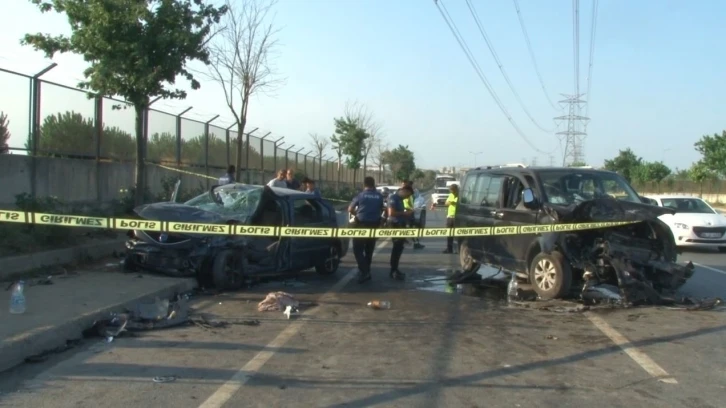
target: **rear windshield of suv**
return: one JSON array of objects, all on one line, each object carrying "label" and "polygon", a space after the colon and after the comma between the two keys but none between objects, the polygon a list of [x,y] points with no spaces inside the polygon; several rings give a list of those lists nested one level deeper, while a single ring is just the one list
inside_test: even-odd
[{"label": "rear windshield of suv", "polygon": [[544,188],[547,202],[559,205],[569,205],[588,200],[608,197],[631,202],[642,202],[637,194],[622,177],[614,173],[586,171],[581,172],[571,169],[550,171],[543,171],[538,174]]}]

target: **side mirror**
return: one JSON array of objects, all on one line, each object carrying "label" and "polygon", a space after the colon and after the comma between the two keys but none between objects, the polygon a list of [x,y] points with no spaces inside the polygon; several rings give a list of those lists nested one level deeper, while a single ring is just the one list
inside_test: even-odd
[{"label": "side mirror", "polygon": [[522,194],[523,200],[523,202],[526,208],[530,208],[531,209],[536,207],[537,203],[533,190],[530,188],[528,188],[523,190]]}]

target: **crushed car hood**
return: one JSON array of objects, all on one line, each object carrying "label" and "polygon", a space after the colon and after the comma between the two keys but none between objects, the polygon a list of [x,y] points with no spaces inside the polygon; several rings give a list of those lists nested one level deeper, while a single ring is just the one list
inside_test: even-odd
[{"label": "crushed car hood", "polygon": [[226,220],[221,215],[184,204],[167,202],[149,204],[140,206],[133,210],[136,214],[145,219],[158,221],[173,222],[208,223],[213,224],[222,223]]},{"label": "crushed car hood", "polygon": [[571,222],[600,222],[613,221],[617,222],[638,221],[644,221],[656,219],[660,216],[666,214],[673,214],[676,212],[672,209],[641,203],[637,203],[612,199],[594,199],[566,206],[545,203],[543,207],[544,212],[554,219],[554,221],[566,223]]}]

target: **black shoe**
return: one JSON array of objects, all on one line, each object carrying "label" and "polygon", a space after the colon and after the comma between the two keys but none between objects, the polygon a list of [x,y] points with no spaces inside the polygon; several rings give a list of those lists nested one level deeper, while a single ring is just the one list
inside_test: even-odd
[{"label": "black shoe", "polygon": [[371,274],[369,272],[367,273],[360,273],[358,277],[358,283],[361,284],[371,280],[372,278]]},{"label": "black shoe", "polygon": [[445,250],[441,252],[444,254],[452,254],[453,252],[453,250],[451,249],[445,249]]},{"label": "black shoe", "polygon": [[413,247],[413,249],[421,249],[425,248],[425,246],[419,243],[415,243]]},{"label": "black shoe", "polygon": [[401,281],[405,280],[406,275],[403,273],[397,270],[394,270],[390,272],[390,276],[392,279]]}]

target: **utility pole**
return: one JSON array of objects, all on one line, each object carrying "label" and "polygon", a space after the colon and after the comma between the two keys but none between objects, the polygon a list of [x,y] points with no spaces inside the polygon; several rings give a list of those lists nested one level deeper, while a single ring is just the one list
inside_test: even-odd
[{"label": "utility pole", "polygon": [[581,108],[587,102],[579,98],[585,94],[573,95],[560,94],[567,98],[558,102],[563,106],[568,104],[568,115],[564,116],[555,117],[554,120],[567,121],[567,130],[555,133],[565,139],[565,146],[562,165],[565,166],[569,163],[580,162],[584,162],[584,155],[583,146],[587,133],[583,131],[578,130],[580,123],[589,121],[589,117],[580,116],[579,112]]},{"label": "utility pole", "polygon": [[531,160],[531,166],[537,166],[537,158],[535,155]]},{"label": "utility pole", "polygon": [[550,167],[554,167],[554,157],[551,153],[549,156],[549,165]]}]

